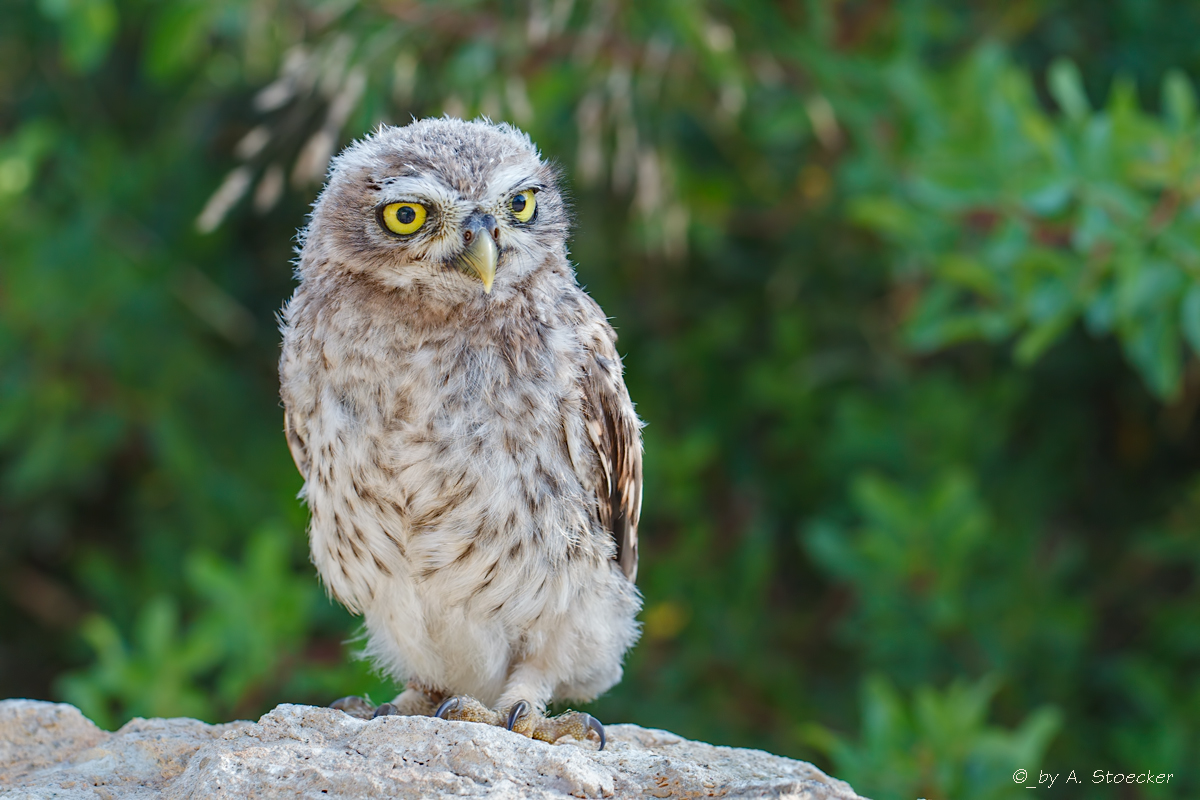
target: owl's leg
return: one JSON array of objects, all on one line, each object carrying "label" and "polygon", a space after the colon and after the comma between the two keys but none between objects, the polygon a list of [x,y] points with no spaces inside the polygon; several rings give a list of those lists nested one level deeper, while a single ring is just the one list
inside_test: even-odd
[{"label": "owl's leg", "polygon": [[590,715],[582,712],[569,711],[554,717],[546,717],[544,711],[546,703],[553,695],[553,683],[547,677],[547,671],[537,659],[521,662],[513,669],[497,708],[505,709],[505,725],[508,729],[539,740],[553,743],[567,735],[579,741],[587,740],[591,731],[597,733],[601,751],[606,742],[603,725]]},{"label": "owl's leg", "polygon": [[512,729],[509,711],[524,698],[534,698],[542,702],[550,697],[552,690],[542,677],[543,671],[535,668],[527,661],[512,669],[506,683],[506,689],[495,709],[491,709],[471,697],[463,695],[447,697],[437,709],[434,715],[447,720],[478,722]]}]

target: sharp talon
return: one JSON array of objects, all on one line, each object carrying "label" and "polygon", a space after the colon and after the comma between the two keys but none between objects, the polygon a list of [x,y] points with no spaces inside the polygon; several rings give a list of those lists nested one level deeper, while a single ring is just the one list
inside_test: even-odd
[{"label": "sharp talon", "polygon": [[442,719],[446,719],[445,715],[453,711],[458,710],[461,704],[458,697],[453,696],[443,701],[436,711],[435,716]]},{"label": "sharp talon", "polygon": [[598,734],[600,744],[598,750],[601,751],[605,748],[606,738],[604,727],[597,719],[590,715],[587,715],[586,727]]},{"label": "sharp talon", "polygon": [[372,718],[391,715],[397,715],[399,712],[396,706],[391,703],[384,703],[375,709]]},{"label": "sharp talon", "polygon": [[527,702],[522,700],[517,702],[512,708],[509,713],[506,724],[506,728],[511,731],[517,722],[528,713],[529,705]]}]

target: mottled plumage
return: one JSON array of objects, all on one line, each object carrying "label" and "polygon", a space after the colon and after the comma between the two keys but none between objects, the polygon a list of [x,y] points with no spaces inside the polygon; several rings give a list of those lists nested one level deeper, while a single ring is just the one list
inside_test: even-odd
[{"label": "mottled plumage", "polygon": [[558,730],[538,728],[546,702],[558,699],[589,700],[619,681],[623,655],[637,638],[637,527],[641,498],[641,429],[623,382],[614,333],[600,308],[578,285],[567,256],[568,215],[554,174],[525,135],[508,125],[429,118],[401,128],[385,127],[338,155],[304,234],[297,272],[301,284],[282,312],[281,386],[288,443],[306,485],[312,558],[331,594],[365,619],[368,655],[410,689],[395,700],[403,713],[427,713],[445,699],[468,694],[497,713],[468,712],[469,697],[447,703],[443,716],[504,722],[544,739]]}]

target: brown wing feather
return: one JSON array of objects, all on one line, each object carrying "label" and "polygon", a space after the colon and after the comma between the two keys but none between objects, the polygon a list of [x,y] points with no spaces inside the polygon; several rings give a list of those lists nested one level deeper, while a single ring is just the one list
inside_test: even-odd
[{"label": "brown wing feather", "polygon": [[289,449],[298,470],[304,479],[308,480],[309,461],[306,443],[295,425],[290,412],[285,409],[284,418],[285,433]]},{"label": "brown wing feather", "polygon": [[597,337],[590,350],[583,379],[585,417],[590,440],[595,450],[602,473],[596,485],[600,521],[614,537],[616,544],[616,558],[623,572],[631,581],[635,580],[638,562],[638,544],[637,533],[642,497],[642,446],[640,432],[641,424],[637,418],[621,374],[621,365],[614,346],[615,336],[607,323],[603,323],[604,333]]}]

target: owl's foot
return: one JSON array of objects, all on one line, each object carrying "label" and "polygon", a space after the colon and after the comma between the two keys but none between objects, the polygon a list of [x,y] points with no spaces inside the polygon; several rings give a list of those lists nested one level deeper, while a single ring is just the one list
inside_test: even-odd
[{"label": "owl's foot", "polygon": [[445,698],[433,715],[445,720],[476,722],[496,726],[504,726],[504,721],[499,713],[488,708],[470,696],[462,695]]},{"label": "owl's foot", "polygon": [[599,740],[599,751],[604,749],[606,738],[603,725],[591,715],[582,712],[570,711],[555,717],[547,717],[535,710],[526,701],[519,701],[511,707],[506,715],[490,709],[469,696],[456,696],[445,699],[434,714],[442,719],[477,722],[503,727],[520,734],[552,744],[567,735],[579,741],[587,740],[591,732],[595,732]]},{"label": "owl's foot", "polygon": [[330,707],[340,710],[351,716],[368,720],[376,717],[389,715],[426,716],[432,714],[435,707],[433,698],[424,690],[416,688],[408,688],[390,702],[375,707],[367,700],[361,697],[353,696],[343,697],[331,703]]},{"label": "owl's foot", "polygon": [[584,712],[568,711],[553,717],[547,717],[535,710],[526,701],[519,701],[509,711],[506,722],[508,729],[545,742],[554,743],[566,735],[580,741],[586,741],[592,732],[596,733],[599,741],[599,750],[603,750],[606,743],[606,737],[603,725],[591,715]]},{"label": "owl's foot", "polygon": [[364,698],[357,696],[346,696],[338,699],[331,703],[329,707],[335,709],[340,710],[349,715],[361,719],[371,719],[374,715],[376,707],[372,705]]}]

